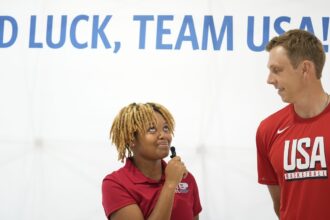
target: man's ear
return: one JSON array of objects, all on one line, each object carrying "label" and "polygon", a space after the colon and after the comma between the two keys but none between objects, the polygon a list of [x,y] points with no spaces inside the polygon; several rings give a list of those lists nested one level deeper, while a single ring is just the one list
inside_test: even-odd
[{"label": "man's ear", "polygon": [[316,76],[315,70],[315,66],[313,62],[308,60],[304,60],[304,62],[303,60],[301,64],[302,66],[302,71],[304,78],[309,78],[313,76],[317,77]]}]

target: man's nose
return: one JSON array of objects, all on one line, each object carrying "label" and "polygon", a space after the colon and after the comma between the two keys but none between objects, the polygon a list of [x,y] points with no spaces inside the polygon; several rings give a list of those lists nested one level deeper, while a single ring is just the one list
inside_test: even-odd
[{"label": "man's nose", "polygon": [[275,79],[272,73],[270,73],[268,74],[267,83],[270,84],[274,84],[275,83]]}]

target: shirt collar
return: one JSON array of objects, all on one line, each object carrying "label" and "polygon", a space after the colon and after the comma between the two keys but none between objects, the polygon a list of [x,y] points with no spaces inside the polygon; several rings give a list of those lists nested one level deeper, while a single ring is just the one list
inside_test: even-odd
[{"label": "shirt collar", "polygon": [[126,176],[130,178],[132,182],[137,184],[140,183],[144,183],[157,184],[161,183],[165,181],[165,174],[164,176],[166,166],[167,166],[166,162],[163,160],[161,160],[162,168],[162,175],[160,180],[158,181],[147,177],[139,170],[136,167],[132,161],[132,158],[126,158],[125,166],[124,167],[124,171],[126,175]]}]

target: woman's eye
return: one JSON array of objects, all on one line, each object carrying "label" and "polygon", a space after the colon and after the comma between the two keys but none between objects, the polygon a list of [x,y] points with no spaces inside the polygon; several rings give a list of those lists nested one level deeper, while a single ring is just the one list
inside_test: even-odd
[{"label": "woman's eye", "polygon": [[156,128],[154,127],[150,127],[148,130],[148,132],[156,132]]},{"label": "woman's eye", "polygon": [[169,130],[169,126],[165,125],[167,126],[164,126],[163,130],[166,132],[170,131]]}]

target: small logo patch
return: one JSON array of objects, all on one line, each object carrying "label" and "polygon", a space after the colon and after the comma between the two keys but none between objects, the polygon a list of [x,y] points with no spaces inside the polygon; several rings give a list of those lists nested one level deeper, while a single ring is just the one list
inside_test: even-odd
[{"label": "small logo patch", "polygon": [[176,187],[176,188],[175,192],[178,193],[187,193],[189,192],[189,188],[188,183],[182,182]]}]

